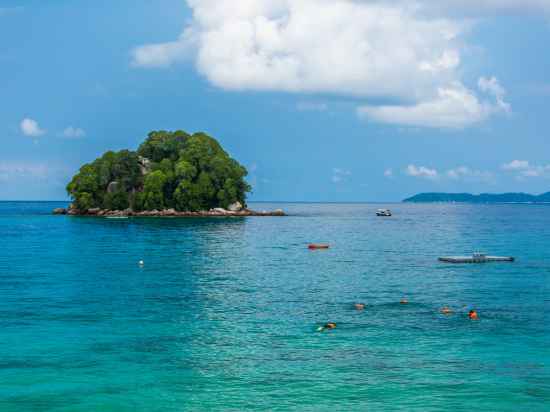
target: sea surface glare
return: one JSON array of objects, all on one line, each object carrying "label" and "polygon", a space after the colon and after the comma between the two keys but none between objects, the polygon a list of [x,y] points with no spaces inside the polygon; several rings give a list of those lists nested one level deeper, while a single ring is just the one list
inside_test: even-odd
[{"label": "sea surface glare", "polygon": [[[136,218],[121,220],[50,215],[51,210],[66,203],[1,202],[0,213],[0,411],[249,411],[550,411],[550,205],[342,204],[251,204],[256,210],[283,208],[290,217],[212,218]],[[476,251],[517,257],[514,263],[455,265],[438,262],[438,256],[472,253]],[[330,250],[308,251],[309,242],[330,243]],[[375,217],[376,208],[389,207],[395,215],[390,218]],[[318,327],[329,321],[338,323],[335,330],[317,332]],[[481,319],[472,322],[466,315],[470,308],[476,309]],[[450,316],[438,313],[444,305],[455,311]],[[363,312],[353,309],[356,302],[367,303]],[[398,302],[405,297],[411,302],[405,306]]]}]

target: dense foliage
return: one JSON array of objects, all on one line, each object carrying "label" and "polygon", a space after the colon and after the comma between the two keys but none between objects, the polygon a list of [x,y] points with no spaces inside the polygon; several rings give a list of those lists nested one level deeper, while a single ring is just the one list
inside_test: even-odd
[{"label": "dense foliage", "polygon": [[163,131],[150,132],[145,142],[141,144],[137,152],[125,150],[117,152],[109,151],[93,162],[82,166],[66,188],[74,203],[75,207],[81,210],[96,208],[119,210],[131,208],[137,211],[171,208],[181,211],[207,210],[216,207],[225,207],[237,201],[244,205],[250,187],[244,179],[247,174],[246,169],[228,155],[215,139],[203,133],[190,135],[182,131],[169,132]]}]

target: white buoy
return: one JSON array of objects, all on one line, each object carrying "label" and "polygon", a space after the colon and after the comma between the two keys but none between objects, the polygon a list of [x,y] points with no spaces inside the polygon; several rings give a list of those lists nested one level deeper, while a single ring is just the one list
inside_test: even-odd
[{"label": "white buoy", "polygon": [[143,266],[144,265],[144,261],[142,260],[140,260],[139,263],[140,266]]}]

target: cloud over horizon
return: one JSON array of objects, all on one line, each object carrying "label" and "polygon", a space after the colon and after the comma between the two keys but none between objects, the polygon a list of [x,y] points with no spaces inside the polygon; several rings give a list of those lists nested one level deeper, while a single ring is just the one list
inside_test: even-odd
[{"label": "cloud over horizon", "polygon": [[71,139],[76,139],[81,138],[86,136],[86,133],[84,129],[76,127],[70,126],[69,126],[65,128],[61,134],[63,137]]},{"label": "cloud over horizon", "polygon": [[516,179],[521,180],[525,178],[550,177],[550,164],[544,165],[535,165],[526,160],[513,160],[510,162],[502,165],[501,169],[505,171],[515,173]]}]

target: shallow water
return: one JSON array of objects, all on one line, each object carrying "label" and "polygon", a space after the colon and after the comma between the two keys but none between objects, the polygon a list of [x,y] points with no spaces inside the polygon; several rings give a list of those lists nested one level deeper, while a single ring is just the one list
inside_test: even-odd
[{"label": "shallow water", "polygon": [[[283,208],[292,215],[284,218],[155,219],[151,218],[120,220],[55,216],[48,213],[59,204],[1,202],[0,213],[0,411],[185,411],[192,410],[429,411],[451,410],[480,411],[547,411],[550,405],[550,205],[467,205],[265,204],[251,205],[258,209]],[[517,257],[517,263],[463,265],[439,264],[437,256],[468,253],[478,250]],[[394,210],[393,218],[376,218],[373,211],[382,206]],[[331,250],[309,251],[308,242],[330,242]],[[329,320],[338,323],[337,329],[319,334],[316,328]],[[469,321],[465,313],[475,307],[481,320]],[[456,311],[448,317],[437,312],[445,304]],[[363,312],[353,310],[354,301],[368,304]],[[407,306],[397,303],[405,296],[410,302]]]}]

